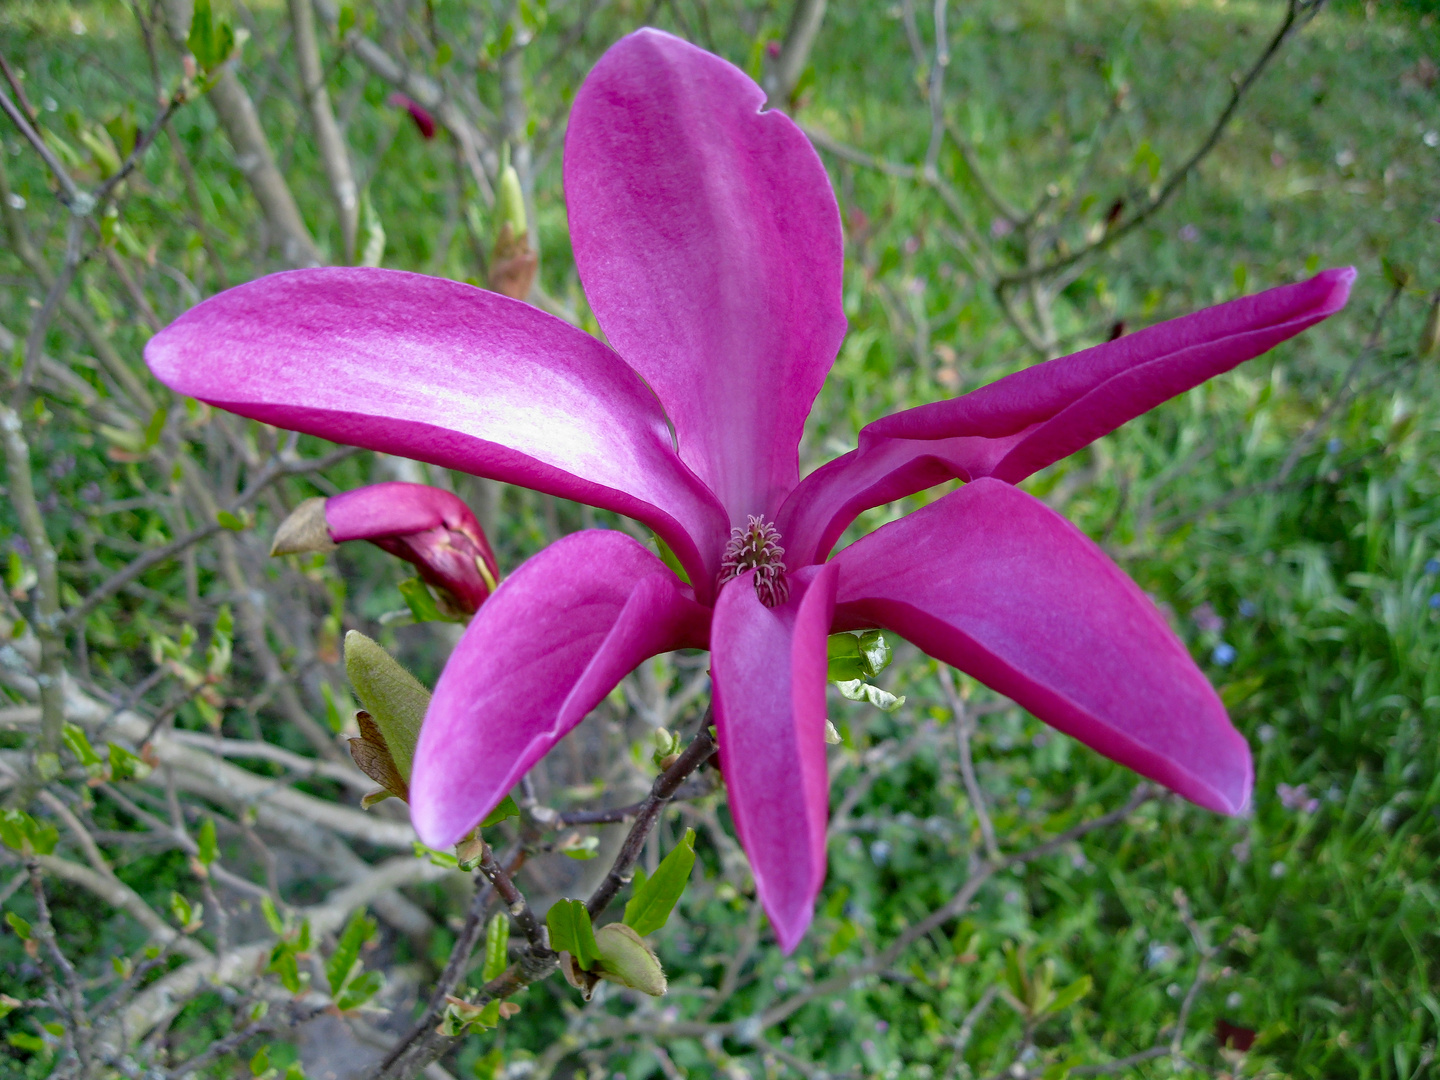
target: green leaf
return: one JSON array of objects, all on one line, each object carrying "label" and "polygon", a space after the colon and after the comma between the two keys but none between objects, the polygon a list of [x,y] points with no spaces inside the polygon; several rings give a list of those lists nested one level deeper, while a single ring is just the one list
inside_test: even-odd
[{"label": "green leaf", "polygon": [[348,981],[356,972],[361,947],[375,935],[376,922],[367,916],[362,907],[353,913],[339,937],[334,951],[326,964],[325,973],[333,997],[338,997]]},{"label": "green leaf", "polygon": [[185,928],[189,928],[193,925],[198,925],[199,917],[204,905],[192,905],[188,899],[178,892],[172,891],[170,898],[170,909],[177,921]]},{"label": "green leaf", "polygon": [[309,973],[300,973],[296,957],[296,948],[291,944],[282,942],[273,949],[266,970],[275,974],[285,989],[292,994],[299,994],[309,982]]},{"label": "green leaf", "polygon": [[13,1032],[7,1035],[7,1042],[12,1046],[35,1053],[45,1053],[49,1050],[43,1038],[23,1032]]},{"label": "green leaf", "polygon": [[509,918],[503,913],[496,913],[487,926],[485,941],[485,957],[482,969],[482,977],[486,983],[504,973],[508,966],[508,941],[510,926]]},{"label": "green leaf", "polygon": [[562,853],[570,858],[582,861],[587,861],[598,856],[599,838],[595,836],[587,836],[575,843],[561,849]]},{"label": "green leaf", "polygon": [[244,531],[246,524],[240,517],[229,511],[221,510],[216,513],[216,521],[224,528],[228,530],[237,532]]},{"label": "green leaf", "polygon": [[66,746],[82,765],[88,768],[92,766],[103,765],[103,760],[94,750],[83,730],[77,725],[70,723],[65,723],[62,730],[62,738]]},{"label": "green leaf", "polygon": [[162,406],[153,413],[144,430],[144,447],[148,449],[158,444],[168,417],[168,410]]},{"label": "green leaf", "polygon": [[112,741],[109,745],[109,752],[111,775],[114,780],[134,779],[141,780],[148,776],[152,770],[151,766],[137,755]]},{"label": "green leaf", "polygon": [[374,998],[384,986],[384,978],[379,971],[370,970],[357,973],[334,1000],[338,1011],[347,1012],[359,1008]]},{"label": "green leaf", "polygon": [[[267,1071],[270,1067],[268,1048],[262,1047],[252,1058],[249,1063],[252,1074],[258,1076]],[[199,6],[197,2],[197,11]]]},{"label": "green leaf", "polygon": [[521,814],[519,808],[511,796],[507,795],[502,801],[481,823],[482,828],[491,827],[510,817],[517,817]]},{"label": "green leaf", "polygon": [[894,712],[906,702],[906,696],[896,696],[870,683],[858,680],[836,682],[841,695],[850,700],[859,701],[866,701],[873,706],[887,712]]},{"label": "green leaf", "polygon": [[278,936],[283,935],[285,930],[285,924],[273,901],[269,895],[263,895],[261,901],[262,912],[266,922],[272,933]]},{"label": "green leaf", "polygon": [[459,858],[455,855],[430,848],[418,841],[414,841],[412,845],[414,853],[417,858],[426,858],[435,866],[450,869],[459,869]]},{"label": "green leaf", "polygon": [[652,876],[637,887],[626,906],[623,921],[643,937],[655,932],[665,925],[671,912],[683,893],[695,863],[694,829],[687,829],[681,841],[661,862]]},{"label": "green leaf", "polygon": [[202,71],[208,71],[213,64],[214,32],[214,24],[210,0],[195,0],[190,28],[186,43],[189,50],[195,57],[198,65]]},{"label": "green leaf", "polygon": [[14,912],[6,912],[5,921],[21,940],[30,941],[32,934],[31,924]]},{"label": "green leaf", "polygon": [[401,582],[398,588],[416,623],[437,622],[456,622],[463,621],[442,612],[434,595],[427,584],[419,578],[411,578]]},{"label": "green leaf", "polygon": [[0,810],[0,842],[24,854],[51,854],[58,841],[58,829],[46,822],[38,821],[25,812],[14,809]]},{"label": "green leaf", "polygon": [[207,816],[201,823],[197,836],[197,859],[202,865],[207,867],[214,863],[218,856],[218,847],[215,822],[213,818]]},{"label": "green leaf", "polygon": [[1049,1003],[1046,1009],[1047,1013],[1058,1013],[1075,1004],[1089,993],[1093,987],[1093,978],[1087,973],[1058,992]]},{"label": "green leaf", "polygon": [[581,900],[563,899],[558,901],[550,908],[546,918],[552,950],[572,953],[580,967],[588,970],[598,962],[599,952],[588,910]]},{"label": "green leaf", "polygon": [[503,1053],[499,1047],[494,1047],[486,1054],[477,1060],[472,1067],[472,1073],[476,1080],[500,1080],[504,1067]]},{"label": "green leaf", "polygon": [[892,657],[892,650],[881,630],[871,630],[859,636],[858,643],[859,651],[863,657],[867,675],[872,678],[876,677],[890,664]]},{"label": "green leaf", "polygon": [[848,633],[831,634],[827,640],[828,681],[843,682],[863,679],[866,672],[859,640],[855,635]]}]

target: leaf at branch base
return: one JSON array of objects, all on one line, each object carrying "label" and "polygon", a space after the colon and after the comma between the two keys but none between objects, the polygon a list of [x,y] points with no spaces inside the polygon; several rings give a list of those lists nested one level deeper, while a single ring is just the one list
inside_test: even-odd
[{"label": "leaf at branch base", "polygon": [[546,920],[549,931],[551,948],[557,952],[564,951],[572,954],[581,968],[587,970],[595,966],[599,959],[599,951],[588,910],[581,900],[563,899],[556,902],[547,913]]},{"label": "leaf at branch base", "polygon": [[661,861],[654,874],[637,886],[630,900],[626,905],[623,922],[644,937],[663,927],[687,884],[695,862],[694,829],[687,829],[679,844]]}]

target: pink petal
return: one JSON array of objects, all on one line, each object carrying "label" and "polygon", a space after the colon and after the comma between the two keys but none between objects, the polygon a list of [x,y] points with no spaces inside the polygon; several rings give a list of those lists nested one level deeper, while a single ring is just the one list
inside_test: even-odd
[{"label": "pink petal", "polygon": [[655,555],[621,532],[594,530],[570,534],[530,559],[505,581],[473,618],[438,681],[417,746],[410,786],[412,822],[424,843],[439,849],[453,844],[495,807],[523,775],[642,660],[673,648],[706,646],[709,614]]},{"label": "pink petal", "polygon": [[1036,499],[1001,481],[983,478],[859,540],[835,556],[841,569],[836,626],[880,626],[896,631],[939,660],[961,668],[1053,726],[1200,805],[1229,815],[1241,812],[1248,802],[1254,776],[1248,746],[1231,725],[1219,698],[1147,596],[1079,530]]},{"label": "pink petal", "polygon": [[564,177],[574,255],[589,301],[610,342],[655,389],[676,427],[681,457],[714,489],[736,526],[750,514],[772,516],[798,478],[797,449],[804,423],[846,330],[841,298],[843,245],[839,211],[826,174],[810,143],[788,117],[776,111],[760,113],[766,94],[737,67],[665,33],[647,28],[620,40],[595,66],[576,97],[566,137]]},{"label": "pink petal", "polygon": [[1307,281],[1256,294],[1157,325],[1107,343],[1012,374],[964,396],[895,413],[870,424],[860,432],[858,449],[810,474],[782,508],[777,524],[795,564],[823,559],[856,514],[952,478],[971,480],[990,475],[1014,484],[1177,395],[1262,353],[1343,308],[1356,272],[1345,268],[1328,270]]},{"label": "pink petal", "polygon": [[[491,592],[488,581],[498,580],[498,564],[482,529],[467,505],[451,492],[421,484],[390,482],[363,487],[325,500],[325,519],[328,532],[337,543],[364,539],[415,565],[425,581],[450,593],[467,613],[475,611]],[[483,560],[486,574],[476,563]]]},{"label": "pink petal", "polygon": [[791,579],[799,587],[812,574],[802,596],[796,588],[787,603],[771,610],[760,604],[750,571],[726,585],[719,595],[711,631],[712,670],[715,717],[730,810],[740,839],[750,859],[759,895],[784,952],[793,951],[813,918],[814,901],[825,879],[828,778],[824,739],[827,667],[826,646],[835,599],[836,566],[831,564]]},{"label": "pink petal", "polygon": [[675,455],[664,413],[649,388],[614,353],[589,336],[529,305],[452,281],[381,269],[329,268],[274,274],[223,292],[185,313],[146,345],[145,357],[156,377],[175,390],[239,414],[319,436],[511,482],[626,514],[645,522],[665,539],[703,591],[714,580],[728,527],[714,498]]}]

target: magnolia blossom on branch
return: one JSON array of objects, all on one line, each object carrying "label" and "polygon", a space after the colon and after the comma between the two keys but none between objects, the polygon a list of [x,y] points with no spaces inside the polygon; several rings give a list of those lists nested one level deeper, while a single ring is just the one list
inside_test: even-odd
[{"label": "magnolia blossom on branch", "polygon": [[[822,165],[803,134],[739,68],[668,35],[645,29],[620,41],[598,63],[576,97],[566,135],[564,177],[575,263],[610,347],[529,305],[451,281],[373,269],[304,270],[270,276],[221,294],[190,310],[146,346],[151,371],[176,390],[256,420],[525,486],[629,515],[655,530],[662,555],[615,531],[573,533],[522,565],[480,608],[441,676],[420,737],[411,782],[413,823],[429,845],[451,845],[481,820],[544,754],[644,658],[679,647],[711,649],[715,722],[730,806],[766,911],[786,951],[804,935],[824,876],[828,788],[824,739],[828,633],[871,626],[891,630],[1017,701],[1043,720],[1204,807],[1233,814],[1247,806],[1252,782],[1251,756],[1211,686],[1146,595],[1077,528],[1013,485],[1170,398],[1265,351],[1342,308],[1355,274],[1346,268],[1216,307],[1020,372],[965,396],[895,413],[862,429],[856,449],[800,479],[797,452],[805,421],[844,336],[842,234],[837,204]],[[861,512],[956,478],[966,486],[830,555],[841,535]]]}]

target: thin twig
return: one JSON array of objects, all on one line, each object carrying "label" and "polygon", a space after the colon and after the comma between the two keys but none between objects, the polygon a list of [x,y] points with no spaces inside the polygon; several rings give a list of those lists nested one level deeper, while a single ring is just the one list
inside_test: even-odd
[{"label": "thin twig", "polygon": [[[214,520],[137,559],[93,590],[80,603],[66,612],[62,618],[62,625],[74,625],[81,621],[103,601],[153,567],[165,561],[191,546],[219,533],[225,526]],[[253,502],[270,484],[284,477],[312,471],[322,471],[360,451],[354,447],[341,447],[318,458],[287,462],[276,459],[271,461],[244,492],[225,508],[232,514]]]},{"label": "thin twig", "polygon": [[1250,89],[1269,65],[1291,34],[1306,25],[1323,6],[1324,0],[1287,0],[1286,14],[1264,50],[1232,90],[1229,101],[1199,146],[1166,180],[1157,193],[1138,211],[1091,243],[1053,261],[1001,276],[996,285],[998,292],[1056,274],[1111,246],[1141,226],[1165,205],[1216,146]]},{"label": "thin twig", "polygon": [[709,732],[712,710],[707,709],[699,734],[673,764],[655,780],[650,793],[635,816],[635,821],[608,873],[585,903],[593,921],[600,916],[613,898],[630,878],[630,873],[641,852],[645,841],[663,809],[671,800],[685,778],[714,754],[717,748]]},{"label": "thin twig", "polygon": [[938,680],[950,706],[956,725],[956,736],[962,777],[969,800],[978,822],[988,858],[993,862],[1002,858],[996,835],[974,767],[970,741],[974,730],[974,723],[967,710],[966,705],[958,693],[948,666],[941,663],[938,668]]}]

